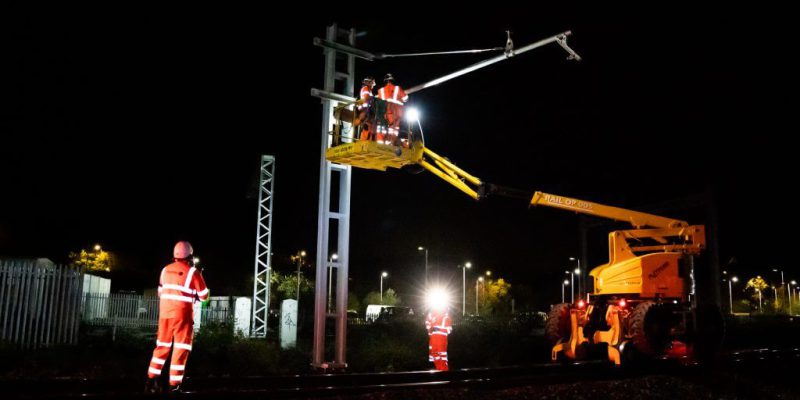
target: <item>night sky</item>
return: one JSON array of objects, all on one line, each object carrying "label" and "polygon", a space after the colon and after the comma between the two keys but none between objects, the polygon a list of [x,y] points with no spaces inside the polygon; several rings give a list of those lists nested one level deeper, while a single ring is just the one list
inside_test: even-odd
[{"label": "night sky", "polygon": [[[736,258],[735,270],[765,272],[776,266],[797,272],[792,236],[781,233],[796,222],[793,200],[797,85],[792,26],[779,18],[786,10],[738,10],[652,9],[628,14],[613,10],[496,8],[484,10],[412,10],[308,15],[301,9],[111,9],[27,10],[16,13],[5,29],[3,96],[6,101],[0,145],[0,257],[47,257],[63,263],[68,252],[100,243],[120,259],[113,288],[138,291],[155,285],[159,269],[169,260],[175,240],[190,240],[206,268],[205,277],[216,294],[246,294],[252,291],[259,156],[267,153],[276,157],[273,235],[274,268],[290,271],[289,255],[303,248],[313,254],[316,240],[321,105],[308,89],[322,86],[322,49],[311,45],[330,22],[358,28],[360,49],[390,53],[436,51],[503,46],[507,29],[512,29],[516,47],[571,29],[569,43],[585,60],[576,64],[555,44],[412,95],[410,102],[421,110],[427,146],[488,182],[637,209],[712,193],[719,218],[720,263]],[[377,288],[380,270],[390,271],[386,284],[408,297],[416,293],[424,262],[417,245],[429,247],[432,270],[460,287],[458,264],[470,260],[480,271],[490,269],[513,284],[534,287],[543,305],[555,299],[569,257],[578,255],[578,216],[557,209],[527,209],[527,203],[497,198],[479,204],[428,173],[353,171],[351,238],[351,289],[360,295]],[[411,87],[489,57],[485,54],[356,62],[357,78],[393,73],[401,86]],[[606,224],[590,229],[589,261],[592,266],[607,262],[606,232],[622,225]],[[664,215],[700,224],[709,222],[705,206],[665,208]]]}]

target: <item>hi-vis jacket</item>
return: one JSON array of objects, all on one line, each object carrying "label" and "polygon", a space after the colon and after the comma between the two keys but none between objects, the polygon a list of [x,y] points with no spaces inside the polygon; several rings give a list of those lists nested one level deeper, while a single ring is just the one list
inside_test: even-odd
[{"label": "hi-vis jacket", "polygon": [[359,98],[365,102],[359,105],[358,104],[358,109],[361,110],[367,108],[368,106],[369,101],[373,96],[371,87],[368,85],[364,85],[361,89],[360,91]]},{"label": "hi-vis jacket", "polygon": [[448,336],[452,331],[452,321],[448,312],[430,312],[426,320],[426,326],[429,336],[437,335]]},{"label": "hi-vis jacket", "polygon": [[192,304],[197,300],[204,301],[208,299],[209,291],[203,278],[200,272],[183,261],[177,261],[168,265],[162,269],[158,291],[160,299],[160,303],[159,318],[192,318]]},{"label": "hi-vis jacket", "polygon": [[409,97],[402,88],[391,83],[387,83],[384,87],[380,88],[377,97],[388,102],[396,105],[403,106],[408,101]]}]

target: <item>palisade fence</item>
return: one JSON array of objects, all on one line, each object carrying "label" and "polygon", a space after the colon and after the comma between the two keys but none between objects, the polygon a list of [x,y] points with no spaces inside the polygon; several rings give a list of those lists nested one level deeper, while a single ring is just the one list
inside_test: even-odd
[{"label": "palisade fence", "polygon": [[82,320],[85,324],[93,326],[108,326],[116,328],[153,328],[154,333],[158,323],[159,299],[155,296],[147,296],[121,293],[99,294],[86,293],[83,298],[83,311]]},{"label": "palisade fence", "polygon": [[[113,328],[115,334],[117,329],[139,329],[148,330],[155,334],[158,324],[159,300],[157,296],[120,293],[108,293],[110,282],[96,282],[103,279],[84,273],[78,268],[63,266],[31,260],[0,260],[0,342],[10,343],[24,349],[45,347],[64,344],[77,345],[80,326]],[[249,330],[249,319],[235,320],[237,297],[229,296],[216,296],[210,298],[209,306],[201,309],[199,303],[195,304],[196,319],[195,324],[196,329],[206,323],[236,323],[237,329],[245,331]],[[246,298],[247,313],[242,317],[249,317],[250,298]]]},{"label": "palisade fence", "polygon": [[83,273],[77,268],[38,263],[34,261],[0,261],[0,341],[9,342],[24,348],[35,348],[61,344],[77,344],[80,321]]},{"label": "palisade fence", "polygon": [[[84,295],[82,320],[86,325],[95,326],[105,326],[117,328],[151,328],[154,334],[158,324],[159,300],[157,296],[146,296],[135,294],[114,293],[108,294],[94,294],[88,293]],[[233,315],[232,311],[229,306],[227,296],[211,297],[208,307],[201,310],[200,316],[202,323],[213,322],[229,322]]]}]

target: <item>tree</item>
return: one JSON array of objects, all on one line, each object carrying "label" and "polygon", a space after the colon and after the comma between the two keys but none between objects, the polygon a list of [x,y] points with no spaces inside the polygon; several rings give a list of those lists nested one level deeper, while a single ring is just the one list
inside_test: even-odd
[{"label": "tree", "polygon": [[480,304],[481,314],[486,315],[505,315],[510,313],[510,299],[509,292],[512,286],[500,278],[498,279],[485,282],[481,294],[483,298],[481,299]]},{"label": "tree", "polygon": [[69,265],[74,267],[78,267],[87,272],[110,272],[115,266],[115,261],[112,254],[101,249],[89,252],[84,249],[77,253],[71,251],[68,255],[70,260]]},{"label": "tree", "polygon": [[[276,288],[276,291],[278,295],[278,300],[292,299],[296,299],[297,293],[297,275],[294,273],[281,274],[277,272],[273,271],[271,279]],[[300,296],[303,298],[313,294],[314,286],[314,282],[301,275],[300,280]]]},{"label": "tree", "polygon": [[749,292],[754,304],[758,304],[764,300],[769,300],[765,298],[764,290],[769,287],[765,280],[760,276],[756,276],[756,277],[749,279],[744,289]]},{"label": "tree", "polygon": [[361,304],[358,299],[353,292],[349,292],[348,297],[348,310],[354,310],[360,313],[362,312],[361,308]]},{"label": "tree", "polygon": [[390,288],[386,290],[381,301],[381,297],[379,292],[374,291],[367,294],[365,298],[364,303],[368,305],[371,304],[379,304],[393,306],[399,305],[401,301],[399,297],[394,290]]}]

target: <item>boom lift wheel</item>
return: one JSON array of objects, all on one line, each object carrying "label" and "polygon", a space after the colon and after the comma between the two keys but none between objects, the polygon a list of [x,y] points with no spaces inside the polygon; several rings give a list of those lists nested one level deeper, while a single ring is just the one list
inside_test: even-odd
[{"label": "boom lift wheel", "polygon": [[652,301],[643,301],[636,306],[630,316],[629,329],[629,334],[632,340],[632,343],[637,351],[645,356],[652,357],[662,355],[670,342],[670,331],[672,322],[671,311],[659,305]]},{"label": "boom lift wheel", "polygon": [[562,303],[560,304],[554,305],[548,314],[545,329],[545,334],[547,339],[551,345],[557,344],[559,340],[569,338],[570,332],[570,305],[566,303]]}]

